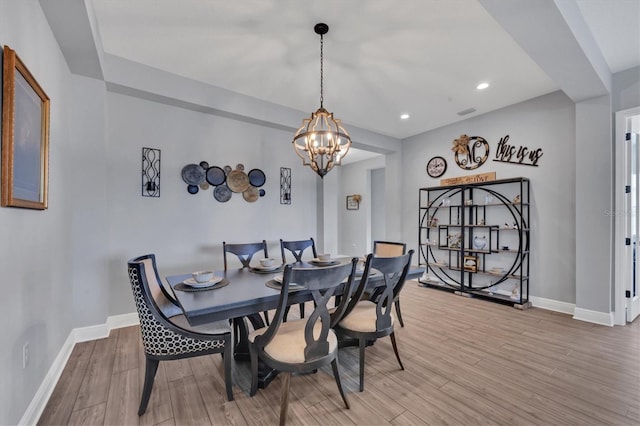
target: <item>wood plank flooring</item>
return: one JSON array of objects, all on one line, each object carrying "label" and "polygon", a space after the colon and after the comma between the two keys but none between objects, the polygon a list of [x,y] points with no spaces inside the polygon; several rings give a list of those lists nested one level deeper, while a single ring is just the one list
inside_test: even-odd
[{"label": "wood plank flooring", "polygon": [[[288,424],[320,425],[640,425],[640,320],[624,327],[605,327],[573,320],[570,316],[534,308],[523,311],[510,307],[420,287],[413,281],[406,284],[401,298],[405,328],[397,327],[396,333],[405,371],[399,370],[389,339],[381,339],[366,351],[365,391],[358,392],[358,356],[356,348],[339,349],[341,379],[351,406],[350,411],[344,408],[329,367],[311,375],[292,376]],[[143,381],[145,360],[138,326],[113,330],[109,338],[77,344],[53,394],[39,421],[40,425],[268,425],[278,423],[281,378],[277,377],[266,390],[259,390],[254,398],[248,396],[250,379],[248,363],[236,362],[234,368],[234,402],[226,402],[220,355],[160,363],[147,412],[141,418],[136,415]]]}]

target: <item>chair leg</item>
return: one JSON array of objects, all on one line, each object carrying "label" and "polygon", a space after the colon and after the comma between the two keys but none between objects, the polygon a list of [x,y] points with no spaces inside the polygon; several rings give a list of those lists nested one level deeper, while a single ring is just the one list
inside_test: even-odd
[{"label": "chair leg", "polygon": [[398,320],[402,328],[403,326],[404,328],[404,323],[402,317],[400,306],[400,302],[399,298],[395,300],[395,309],[397,314]]},{"label": "chair leg", "polygon": [[304,318],[305,312],[305,305],[304,303],[300,303],[299,305],[300,311],[300,317],[301,319]]},{"label": "chair leg", "polygon": [[359,342],[359,368],[360,380],[359,389],[361,393],[364,389],[364,379],[365,361],[365,357],[366,339],[360,337]]},{"label": "chair leg", "polygon": [[391,340],[394,351],[397,359],[401,368],[401,370],[405,370],[404,369],[402,362],[400,358],[396,340],[395,336],[395,332],[392,332],[390,335]]},{"label": "chair leg", "polygon": [[143,391],[139,408],[138,415],[141,416],[145,413],[150,397],[155,377],[159,363],[159,360],[149,359],[151,358],[146,358],[145,377],[143,388]]},{"label": "chair leg", "polygon": [[257,349],[255,348],[254,344],[250,343],[249,347],[251,366],[251,381],[250,396],[254,396],[256,394],[258,386],[258,370],[259,370]]},{"label": "chair leg", "polygon": [[288,315],[290,308],[290,306],[287,306],[285,309],[284,315],[283,318],[283,320],[281,321],[286,322],[287,320]]},{"label": "chair leg", "polygon": [[224,362],[224,378],[227,396],[228,401],[234,401],[232,386],[233,378],[232,368],[233,352],[233,348],[234,348],[232,343],[233,339],[229,339],[228,345],[227,343],[223,354]]},{"label": "chair leg", "polygon": [[283,381],[284,379],[282,391],[281,402],[280,420],[279,422],[280,426],[284,426],[286,423],[288,409],[289,387],[290,389],[291,372],[283,372]]},{"label": "chair leg", "polygon": [[339,374],[338,366],[337,362],[337,358],[335,358],[331,363],[335,379],[341,396],[344,402],[347,409],[351,409],[347,399],[345,394],[344,393]]},{"label": "chair leg", "polygon": [[270,325],[269,320],[268,311],[264,311],[263,314],[265,319],[265,323],[268,327]]}]

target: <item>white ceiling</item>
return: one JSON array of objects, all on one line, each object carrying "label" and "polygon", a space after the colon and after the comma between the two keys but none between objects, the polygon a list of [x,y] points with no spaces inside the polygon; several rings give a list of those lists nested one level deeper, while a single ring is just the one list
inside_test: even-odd
[{"label": "white ceiling", "polygon": [[[320,84],[319,36],[312,29],[317,22],[326,22],[330,28],[324,43],[324,106],[345,123],[401,139],[475,115],[487,112],[557,90],[559,86],[540,68],[482,6],[477,0],[348,0],[93,0],[102,44],[105,52],[216,86],[309,113],[319,106]],[[555,0],[576,2],[612,73],[640,65],[640,0]],[[476,112],[461,118],[457,112],[475,107]],[[475,88],[481,81],[492,85],[482,92]],[[411,114],[410,120],[399,120],[402,113]],[[501,0],[507,2],[552,0]]]}]

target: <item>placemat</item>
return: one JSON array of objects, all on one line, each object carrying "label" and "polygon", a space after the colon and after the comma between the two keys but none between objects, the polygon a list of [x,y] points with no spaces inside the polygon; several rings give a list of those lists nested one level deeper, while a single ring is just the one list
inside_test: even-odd
[{"label": "placemat", "polygon": [[178,283],[173,289],[186,292],[195,292],[211,290],[220,288],[225,286],[230,283],[228,279],[224,278],[219,282],[209,287],[205,287],[201,288],[192,287],[183,283]]}]

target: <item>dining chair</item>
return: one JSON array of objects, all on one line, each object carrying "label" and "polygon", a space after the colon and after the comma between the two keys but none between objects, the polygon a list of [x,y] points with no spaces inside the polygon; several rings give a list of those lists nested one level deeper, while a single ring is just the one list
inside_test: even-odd
[{"label": "dining chair", "polygon": [[[227,271],[228,267],[227,253],[234,254],[242,264],[242,268],[250,268],[250,263],[254,255],[262,250],[264,258],[268,258],[268,249],[266,239],[261,242],[253,243],[232,243],[230,244],[223,241],[223,252],[224,270]],[[245,323],[239,319],[234,319],[235,327],[246,327]],[[266,323],[269,324],[269,320],[268,311],[264,311],[263,313]]]},{"label": "dining chair", "polygon": [[[393,302],[402,289],[414,251],[410,250],[407,254],[395,257],[377,257],[372,254],[367,256],[363,273],[360,283],[348,304],[342,318],[334,329],[340,338],[358,339],[359,354],[360,391],[364,390],[365,349],[367,342],[386,336],[390,336],[395,355],[402,370],[404,369],[398,350],[394,330],[394,316],[392,312]],[[381,293],[375,300],[368,300],[362,298],[368,285],[371,268],[382,274],[383,285],[379,286]]]},{"label": "dining chair", "polygon": [[[307,240],[303,240],[285,241],[280,238],[280,245],[283,265],[287,263],[286,251],[290,252],[294,257],[296,262],[303,262],[302,257],[305,251],[309,248],[312,250],[313,258],[317,258],[317,252],[314,240],[312,237]],[[305,309],[305,303],[299,303],[300,317],[304,319]]]},{"label": "dining chair", "polygon": [[128,273],[140,322],[140,328],[146,360],[145,377],[138,413],[139,417],[145,413],[151,394],[157,369],[160,361],[181,359],[217,353],[222,353],[224,361],[224,379],[228,401],[233,401],[232,382],[232,330],[228,321],[220,321],[192,327],[177,305],[172,302],[169,294],[159,280],[154,254],[148,254],[128,260]]},{"label": "dining chair", "polygon": [[[249,342],[252,377],[250,396],[256,395],[258,384],[258,363],[259,359],[269,366],[281,372],[284,379],[281,398],[280,424],[284,425],[287,417],[290,382],[292,373],[304,373],[314,371],[331,363],[335,381],[346,408],[350,407],[343,390],[338,369],[338,343],[336,335],[332,328],[341,318],[346,309],[353,288],[357,259],[353,258],[351,262],[323,268],[295,268],[290,264],[285,266],[281,285],[279,301],[273,320],[269,326],[258,329],[249,334]],[[283,322],[287,305],[293,286],[312,293],[314,304],[314,309],[309,318]],[[340,287],[344,296],[340,305],[330,314],[327,306],[330,299]]]},{"label": "dining chair", "polygon": [[264,258],[268,258],[268,250],[266,240],[261,241],[263,242],[255,243],[251,243],[229,244],[223,241],[223,249],[224,269],[227,270],[228,268],[227,253],[231,253],[237,256],[242,265],[242,268],[248,268],[252,259],[255,254],[261,251],[264,253]]},{"label": "dining chair", "polygon": [[[394,257],[404,255],[406,252],[406,244],[400,242],[378,241],[374,241],[373,246],[373,254],[378,257]],[[405,327],[401,313],[400,301],[399,297],[394,300],[396,313],[401,327]]]}]

